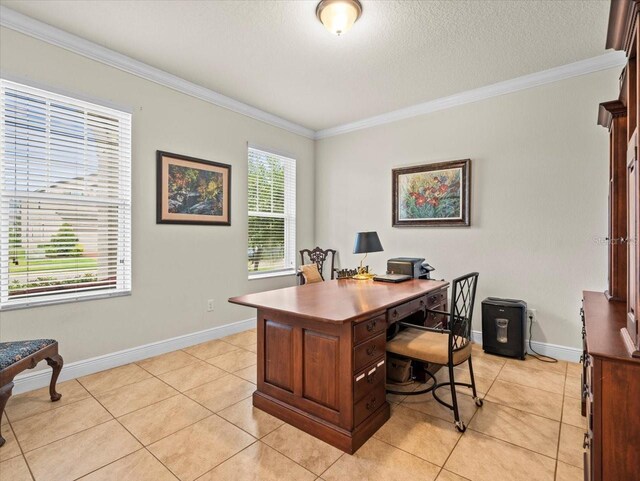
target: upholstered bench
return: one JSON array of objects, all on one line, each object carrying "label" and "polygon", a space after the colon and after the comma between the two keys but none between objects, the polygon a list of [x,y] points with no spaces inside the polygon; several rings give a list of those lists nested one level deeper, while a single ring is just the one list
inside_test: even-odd
[{"label": "upholstered bench", "polygon": [[[0,343],[0,419],[4,413],[5,407],[14,386],[13,380],[16,375],[25,370],[34,368],[40,361],[46,360],[48,365],[53,369],[49,390],[50,396],[52,402],[58,401],[62,396],[55,389],[57,380],[63,365],[63,359],[58,353],[58,342],[49,338],[23,341],[7,342]],[[5,444],[5,440],[0,433],[0,447]]]}]

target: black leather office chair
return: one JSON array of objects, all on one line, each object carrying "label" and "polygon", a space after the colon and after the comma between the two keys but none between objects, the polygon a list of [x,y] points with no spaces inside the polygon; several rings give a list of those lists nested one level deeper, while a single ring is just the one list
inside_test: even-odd
[{"label": "black leather office chair", "polygon": [[[466,425],[460,419],[455,385],[468,387],[472,389],[473,398],[477,406],[482,406],[483,402],[477,395],[471,357],[472,352],[471,337],[471,325],[478,275],[477,271],[453,280],[450,312],[425,309],[425,318],[431,312],[448,316],[445,328],[432,328],[401,322],[395,324],[395,335],[387,343],[387,352],[396,356],[426,363],[447,365],[449,374],[449,381],[438,383],[433,375],[427,371],[424,373],[434,381],[427,389],[411,392],[403,392],[386,389],[390,393],[404,395],[415,395],[431,392],[437,402],[453,410],[456,428],[461,432],[466,431]],[[471,384],[454,381],[454,367],[461,364],[468,361]],[[437,389],[448,385],[451,391],[452,405],[444,401],[437,395]]]}]

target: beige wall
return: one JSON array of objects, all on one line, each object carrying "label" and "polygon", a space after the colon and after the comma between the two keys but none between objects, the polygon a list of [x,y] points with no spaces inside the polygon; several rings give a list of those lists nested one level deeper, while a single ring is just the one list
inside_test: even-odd
[{"label": "beige wall", "polygon": [[[318,141],[316,142],[212,105],[15,32],[0,29],[0,67],[4,73],[133,108],[133,296],[5,312],[0,313],[0,340],[57,337],[67,363],[249,318],[254,312],[225,302],[232,295],[293,285],[293,277],[248,281],[246,274],[246,142],[288,152],[298,160],[298,247],[320,245],[339,249],[341,266],[355,266],[360,258],[350,254],[357,230],[378,230],[386,252],[370,255],[370,264],[381,273],[387,258],[401,255],[426,257],[436,268],[435,276],[448,279],[475,269],[481,273],[478,300],[491,296],[523,298],[538,310],[539,326],[533,331],[536,341],[579,347],[578,309],[581,289],[604,290],[606,277],[606,249],[592,240],[606,234],[607,131],[595,125],[598,102],[615,98],[618,70],[604,71],[428,115]],[[232,227],[155,225],[155,151],[159,149],[227,163],[233,165]],[[463,158],[472,158],[472,228],[424,228],[400,229],[391,227],[391,168]],[[205,312],[207,298],[215,301],[214,313]],[[474,329],[480,329],[480,316],[477,310]]]},{"label": "beige wall", "polygon": [[[316,143],[316,240],[320,245],[339,249],[341,267],[354,267],[360,258],[351,254],[355,233],[364,230],[377,230],[385,251],[369,255],[369,262],[376,272],[384,271],[387,258],[398,256],[424,257],[436,268],[435,277],[448,279],[476,269],[480,273],[474,329],[481,329],[480,301],[487,296],[522,298],[537,310],[539,324],[533,333],[534,340],[573,347],[580,347],[578,311],[582,289],[604,290],[606,281],[606,248],[593,242],[596,236],[606,237],[607,215],[607,132],[596,125],[597,103],[615,98],[619,71],[615,69],[579,77],[403,121],[329,138]],[[391,228],[391,168],[465,158],[472,158],[472,226],[467,228]]]},{"label": "beige wall", "polygon": [[[247,142],[285,152],[297,159],[297,241],[299,246],[312,246],[314,237],[314,162],[313,141],[196,99],[4,28],[0,32],[0,67],[3,73],[24,78],[59,89],[109,101],[133,109],[132,197],[133,253],[133,294],[127,297],[0,312],[0,341],[53,336],[60,341],[61,352],[68,363],[253,317],[253,310],[227,304],[227,297],[253,291],[265,290],[295,284],[295,277],[248,281],[246,271],[247,238],[246,191]],[[157,149],[232,164],[232,227],[155,225],[156,182],[155,153]],[[214,312],[206,312],[206,299],[215,299]]]}]

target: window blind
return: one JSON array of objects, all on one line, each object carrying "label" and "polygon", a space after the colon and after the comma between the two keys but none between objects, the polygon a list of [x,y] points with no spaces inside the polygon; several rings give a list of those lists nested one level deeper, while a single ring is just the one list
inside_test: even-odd
[{"label": "window blind", "polygon": [[265,274],[295,272],[296,226],[296,160],[250,147],[248,151],[248,267],[249,277],[258,277]]},{"label": "window blind", "polygon": [[0,308],[7,308],[130,292],[131,285],[131,114],[1,79],[0,84]]}]

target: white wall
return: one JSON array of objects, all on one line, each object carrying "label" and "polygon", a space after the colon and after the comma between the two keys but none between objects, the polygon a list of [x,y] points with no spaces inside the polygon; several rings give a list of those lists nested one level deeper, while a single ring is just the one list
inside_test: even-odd
[{"label": "white wall", "polygon": [[[133,247],[133,294],[127,297],[0,312],[0,341],[32,338],[51,337],[58,339],[65,362],[72,362],[249,318],[255,315],[254,310],[228,304],[227,297],[254,291],[266,290],[295,284],[295,277],[247,281],[247,244],[246,183],[247,141],[286,152],[297,159],[297,242],[301,248],[314,244],[314,150],[313,141],[196,99],[4,28],[0,32],[0,66],[2,73],[30,79],[55,88],[78,93],[133,108],[132,198]],[[232,226],[199,226],[155,225],[156,193],[156,149],[232,164]],[[216,309],[211,313],[206,312],[206,299],[214,299]]]},{"label": "white wall", "polygon": [[[604,71],[424,116],[322,140],[315,144],[310,140],[204,102],[4,28],[0,30],[0,66],[2,72],[133,108],[133,295],[129,297],[52,306],[0,313],[0,341],[55,336],[68,363],[252,317],[254,311],[226,303],[229,296],[295,284],[293,277],[248,282],[246,275],[246,141],[288,152],[298,160],[298,247],[318,245],[339,249],[341,266],[355,266],[360,258],[350,254],[357,230],[378,230],[386,252],[369,255],[370,264],[381,273],[387,258],[402,255],[426,257],[436,268],[435,276],[448,279],[472,270],[481,272],[478,301],[489,295],[522,298],[538,309],[539,327],[533,331],[535,340],[579,347],[578,309],[581,289],[604,290],[606,278],[606,248],[593,242],[594,236],[606,236],[607,132],[595,124],[598,102],[616,98],[618,70]],[[233,165],[232,227],[155,225],[155,151],[159,149],[226,163]],[[472,226],[468,228],[391,228],[391,168],[464,158],[472,158]],[[215,312],[205,313],[206,299],[215,299]],[[475,329],[480,329],[480,311],[475,312]]]},{"label": "white wall", "polygon": [[[580,347],[578,310],[583,289],[604,290],[606,283],[606,246],[594,243],[594,236],[606,237],[607,224],[608,132],[596,124],[598,102],[616,98],[618,70],[614,69],[575,78],[411,119],[325,139],[316,143],[316,239],[320,246],[338,248],[341,267],[355,267],[361,258],[351,254],[356,231],[377,230],[385,251],[369,255],[369,264],[378,272],[384,272],[387,258],[398,256],[424,257],[436,268],[435,277],[449,279],[476,269],[480,274],[473,329],[481,329],[480,301],[487,296],[522,298],[537,310],[539,325],[533,330],[533,340],[573,347]],[[472,159],[472,225],[468,228],[391,228],[391,168],[466,158]]]}]

